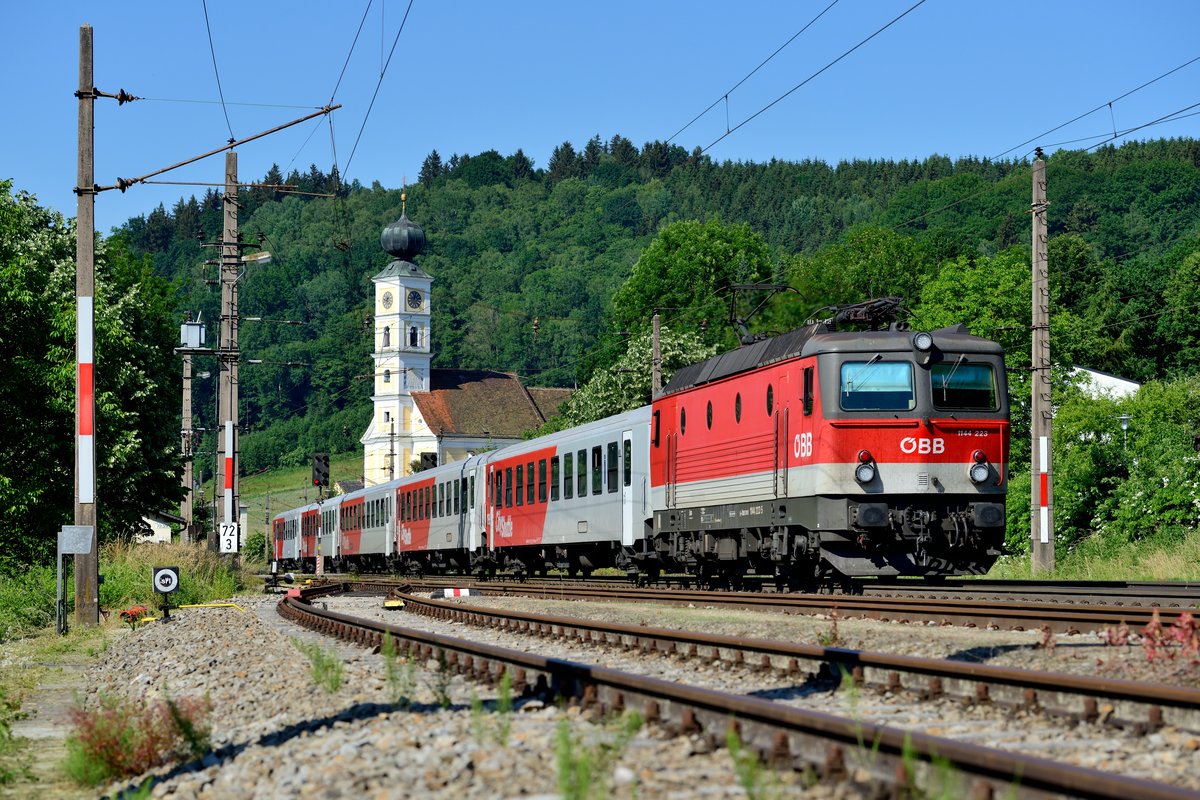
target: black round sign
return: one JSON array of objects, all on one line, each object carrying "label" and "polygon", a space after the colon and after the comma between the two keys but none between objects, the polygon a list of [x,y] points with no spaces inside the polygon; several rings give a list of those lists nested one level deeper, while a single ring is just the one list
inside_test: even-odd
[{"label": "black round sign", "polygon": [[155,567],[153,573],[153,579],[152,579],[154,590],[159,593],[166,594],[171,593],[177,590],[179,585],[179,571],[177,567]]}]

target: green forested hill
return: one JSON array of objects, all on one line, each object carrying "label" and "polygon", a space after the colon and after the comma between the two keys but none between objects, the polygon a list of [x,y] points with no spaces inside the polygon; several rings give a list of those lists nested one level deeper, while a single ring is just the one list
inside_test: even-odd
[{"label": "green forested hill", "polygon": [[[417,184],[408,188],[407,213],[426,230],[428,245],[420,265],[434,277],[435,366],[488,367],[518,372],[533,384],[570,385],[617,358],[623,341],[615,331],[649,323],[647,309],[612,308],[611,300],[663,226],[687,219],[745,225],[766,243],[774,276],[799,290],[775,300],[757,323],[778,330],[795,324],[824,304],[898,292],[918,311],[927,287],[935,285],[941,308],[956,301],[953,275],[964,287],[975,279],[971,270],[1028,265],[1030,178],[1028,162],[932,157],[917,161],[719,163],[658,142],[638,148],[622,137],[558,147],[545,169],[536,169],[523,154],[429,155]],[[313,450],[351,450],[369,419],[369,382],[356,378],[371,370],[370,278],[387,263],[378,234],[401,214],[400,190],[339,184],[315,167],[285,179],[301,191],[337,193],[333,199],[250,190],[239,219],[247,242],[261,233],[274,263],[250,269],[239,288],[242,315],[304,321],[303,327],[247,321],[240,329],[244,355],[269,362],[242,368],[243,465],[248,472],[278,464],[301,464]],[[1055,356],[1136,379],[1195,372],[1200,339],[1194,320],[1200,288],[1200,140],[1159,140],[1088,152],[1064,151],[1048,156],[1053,293],[1069,335]],[[219,195],[213,192],[129,221],[118,233],[135,255],[150,254],[158,272],[178,288],[178,309],[218,319],[217,292],[205,284],[198,235],[213,241],[220,227]],[[1020,308],[1028,315],[1028,295],[1011,299],[1014,321],[969,303],[958,311],[983,334],[1000,339],[1021,360]],[[733,342],[725,319],[707,319],[702,334],[712,344]],[[198,388],[197,406],[211,414],[211,387]],[[659,306],[667,323],[687,310]],[[272,362],[302,361],[310,367],[281,367]],[[263,182],[281,182],[276,169]]]}]

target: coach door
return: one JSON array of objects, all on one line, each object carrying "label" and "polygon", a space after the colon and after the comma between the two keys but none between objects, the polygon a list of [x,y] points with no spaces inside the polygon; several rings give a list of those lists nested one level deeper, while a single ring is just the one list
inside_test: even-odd
[{"label": "coach door", "polygon": [[788,494],[788,451],[790,444],[788,433],[788,409],[786,406],[778,411],[775,416],[775,496],[785,498]]},{"label": "coach door", "polygon": [[633,464],[632,430],[622,431],[621,472],[620,470],[622,518],[622,545],[632,546],[634,541],[632,484]]}]

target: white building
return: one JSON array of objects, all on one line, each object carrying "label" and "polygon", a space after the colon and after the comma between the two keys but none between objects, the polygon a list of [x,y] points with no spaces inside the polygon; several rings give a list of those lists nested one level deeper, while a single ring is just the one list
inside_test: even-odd
[{"label": "white building", "polygon": [[412,261],[425,247],[425,233],[402,212],[400,219],[384,228],[380,246],[394,258],[374,279],[373,419],[360,440],[364,447],[364,483],[368,486],[408,475],[415,460],[426,466],[457,461],[472,453],[519,441],[523,433],[542,424],[571,395],[568,389],[526,389],[516,375],[486,370],[431,370],[431,312],[433,279]]}]

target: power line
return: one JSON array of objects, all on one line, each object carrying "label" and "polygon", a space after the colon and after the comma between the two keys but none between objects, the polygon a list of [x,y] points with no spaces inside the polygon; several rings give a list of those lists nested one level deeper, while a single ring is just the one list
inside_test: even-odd
[{"label": "power line", "polygon": [[233,132],[223,94],[212,36],[211,27],[208,16],[206,0],[202,0],[202,4],[210,49],[220,100],[226,121],[230,136],[229,142],[232,143],[236,138]]},{"label": "power line", "polygon": [[919,0],[915,4],[897,16],[880,28],[833,60],[785,93],[730,129],[723,135],[719,137],[702,150],[702,155],[718,143],[774,106],[845,58],[916,9],[928,0]]},{"label": "power line", "polygon": [[373,3],[373,0],[368,0],[363,16],[341,71],[330,98],[331,104],[339,88],[356,46],[366,20],[369,11]]},{"label": "power line", "polygon": [[1200,55],[1190,60],[1111,100],[1104,103],[1089,111],[1079,115],[1036,136],[1008,149],[992,159],[997,160],[1007,154],[1031,143],[1062,128],[1101,110],[1115,103],[1200,60]]},{"label": "power line", "polygon": [[840,1],[834,0],[831,3],[749,73],[719,97],[708,107],[701,112],[666,140],[668,144],[689,127],[719,104],[723,100],[728,101],[728,96],[738,88],[810,27],[835,5]]},{"label": "power line", "polygon": [[379,92],[388,67],[389,67],[401,34],[404,28],[414,0],[409,0],[408,4],[387,59],[382,68],[379,79],[361,126],[346,166],[346,171],[348,172],[357,148]]}]

